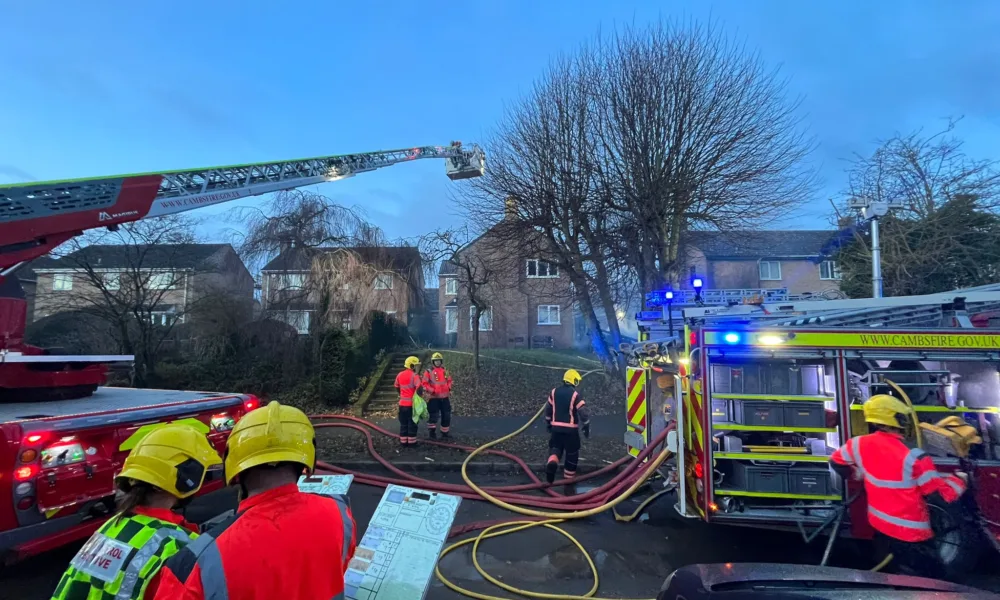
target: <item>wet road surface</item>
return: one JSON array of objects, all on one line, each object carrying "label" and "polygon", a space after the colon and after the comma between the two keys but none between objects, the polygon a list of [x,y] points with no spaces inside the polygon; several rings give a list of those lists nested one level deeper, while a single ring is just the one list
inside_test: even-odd
[{"label": "wet road surface", "polygon": [[[817,564],[822,556],[825,538],[806,546],[798,533],[784,533],[728,526],[709,525],[680,518],[672,509],[673,498],[664,497],[649,509],[650,517],[642,522],[616,523],[611,512],[562,525],[591,553],[600,574],[598,597],[653,598],[670,571],[687,564],[729,562],[776,562]],[[512,585],[541,592],[583,594],[592,584],[587,562],[570,541],[557,533],[540,527],[483,542],[478,553],[480,564],[493,576]],[[0,599],[47,600],[63,571],[79,545],[28,560],[0,573]],[[507,594],[481,578],[472,564],[469,545],[446,556],[439,564],[445,576],[463,587],[500,596]],[[830,566],[870,568],[875,562],[866,543],[839,540],[831,555]],[[350,493],[359,530],[364,531],[384,490],[355,484]],[[512,517],[511,513],[486,503],[466,500],[462,503],[455,524]],[[999,569],[995,564],[967,583],[1000,591]],[[447,600],[462,598],[433,577],[428,598]],[[522,482],[515,477],[477,476],[477,482],[486,485],[506,485]],[[435,474],[436,479],[456,483],[461,481],[457,473]],[[630,513],[635,505],[621,507],[622,514]]]}]

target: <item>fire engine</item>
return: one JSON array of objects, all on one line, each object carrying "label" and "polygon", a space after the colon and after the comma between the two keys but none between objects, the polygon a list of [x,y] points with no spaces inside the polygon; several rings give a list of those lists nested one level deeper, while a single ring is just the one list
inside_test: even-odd
[{"label": "fire engine", "polygon": [[841,481],[829,467],[829,455],[850,437],[870,432],[861,411],[867,397],[888,393],[911,402],[916,422],[907,442],[924,447],[941,471],[963,470],[970,475],[970,490],[957,505],[930,504],[941,559],[954,574],[973,567],[982,551],[1000,546],[1000,329],[987,328],[1000,305],[1000,284],[933,295],[871,299],[797,300],[778,298],[768,289],[747,296],[749,304],[730,299],[718,307],[696,302],[681,308],[676,319],[662,293],[647,294],[647,310],[638,315],[639,342],[621,347],[628,356],[625,443],[633,456],[671,422],[677,426],[666,442],[677,453],[671,479],[677,483],[676,511],[685,517],[714,523],[799,531],[808,542],[821,535],[828,535],[824,564],[838,535],[868,540],[874,536],[867,520],[863,486],[857,481]]},{"label": "fire engine", "polygon": [[[263,163],[61,181],[36,182],[0,186],[0,561],[8,563],[89,536],[114,508],[114,477],[134,443],[157,423],[181,421],[203,430],[220,452],[235,422],[261,402],[253,395],[101,387],[107,383],[109,365],[127,363],[134,357],[113,355],[66,356],[25,342],[26,300],[15,275],[17,269],[86,230],[100,227],[117,228],[121,224],[195,209],[247,197],[328,182],[401,163],[430,158],[446,160],[446,175],[454,181],[483,175],[485,156],[479,147],[454,142],[447,146],[433,146]],[[220,473],[214,471],[202,492],[222,488]]]}]

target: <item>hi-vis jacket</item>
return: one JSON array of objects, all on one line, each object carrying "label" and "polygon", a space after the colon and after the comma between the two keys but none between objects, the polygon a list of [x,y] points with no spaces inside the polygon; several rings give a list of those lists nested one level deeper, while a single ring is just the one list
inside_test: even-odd
[{"label": "hi-vis jacket", "polygon": [[575,430],[589,423],[589,417],[586,411],[584,401],[574,386],[566,384],[551,390],[544,412],[546,423],[555,429]]},{"label": "hi-vis jacket", "polygon": [[398,374],[395,380],[394,384],[399,392],[400,399],[399,406],[404,407],[411,407],[413,404],[413,397],[422,386],[420,377],[417,373],[410,369],[406,369]]},{"label": "hi-vis jacket", "polygon": [[137,507],[131,515],[107,520],[74,557],[52,596],[53,600],[139,600],[152,597],[157,587],[160,568],[164,561],[178,552],[196,537],[194,525],[185,522],[181,516],[168,510]]},{"label": "hi-vis jacket", "polygon": [[449,398],[453,381],[451,376],[444,367],[433,367],[424,372],[423,379],[424,388],[428,390],[431,398]]},{"label": "hi-vis jacket", "polygon": [[925,497],[937,491],[946,502],[954,502],[965,490],[965,484],[958,476],[938,473],[929,455],[920,450],[907,447],[900,435],[884,432],[877,432],[853,438],[833,453],[831,459],[836,465],[851,465],[863,475],[868,505],[868,517],[873,528],[886,535],[907,542],[920,542],[934,537]]},{"label": "hi-vis jacket", "polygon": [[165,563],[155,600],[313,600],[320,599],[343,600],[345,596],[344,574],[355,549],[355,524],[346,497],[333,498],[299,491],[295,484],[288,484],[251,497],[241,503],[235,516],[213,528]]}]

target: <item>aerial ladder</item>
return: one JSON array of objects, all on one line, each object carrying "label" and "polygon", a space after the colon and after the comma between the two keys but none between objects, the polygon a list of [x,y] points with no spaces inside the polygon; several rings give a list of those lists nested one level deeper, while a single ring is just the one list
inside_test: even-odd
[{"label": "aerial ladder", "polygon": [[457,141],[445,146],[430,146],[250,164],[68,180],[0,185],[0,398],[12,394],[66,398],[87,396],[106,381],[108,363],[132,361],[132,356],[104,355],[76,356],[55,355],[25,343],[26,300],[15,275],[16,270],[87,230],[105,226],[112,230],[125,223],[189,211],[234,200],[344,179],[393,165],[425,159],[444,159],[447,176],[454,181],[482,176],[485,168],[485,153],[476,145],[464,146]]}]

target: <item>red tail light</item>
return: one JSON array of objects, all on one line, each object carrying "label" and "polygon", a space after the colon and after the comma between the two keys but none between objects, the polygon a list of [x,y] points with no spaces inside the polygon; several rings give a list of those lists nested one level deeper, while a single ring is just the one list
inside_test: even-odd
[{"label": "red tail light", "polygon": [[37,434],[33,434],[26,436],[25,441],[30,444],[35,444],[41,441],[47,437],[47,435],[42,433]]},{"label": "red tail light", "polygon": [[689,335],[689,347],[693,347],[697,346],[697,333],[692,331]]},{"label": "red tail light", "polygon": [[34,478],[38,472],[38,465],[27,465],[18,468],[14,472],[15,479],[19,481],[25,481]]},{"label": "red tail light", "polygon": [[694,471],[696,478],[700,479],[702,478],[704,473],[703,468],[701,463],[696,463],[694,469]]},{"label": "red tail light", "polygon": [[17,506],[18,510],[26,510],[31,508],[35,503],[35,498],[32,496],[27,496],[22,498],[18,501]]},{"label": "red tail light", "polygon": [[255,395],[250,395],[246,401],[244,402],[244,406],[247,412],[254,410],[260,406],[260,401]]}]

